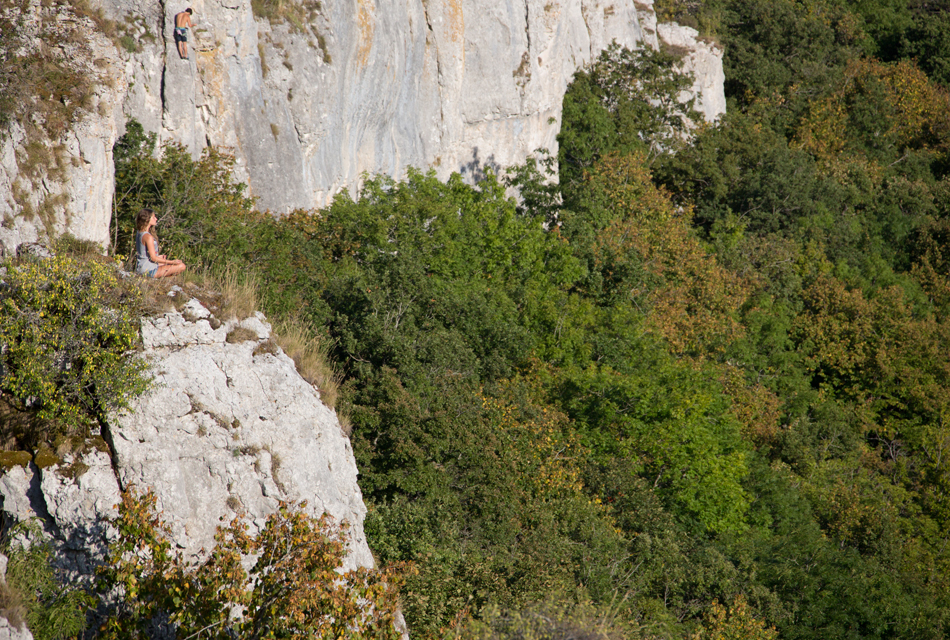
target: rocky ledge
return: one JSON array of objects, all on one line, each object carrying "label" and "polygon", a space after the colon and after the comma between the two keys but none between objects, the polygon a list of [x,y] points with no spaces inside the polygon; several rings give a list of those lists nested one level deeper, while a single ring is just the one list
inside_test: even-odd
[{"label": "rocky ledge", "polygon": [[212,546],[217,525],[242,510],[254,527],[260,527],[281,501],[307,501],[307,510],[315,516],[325,512],[349,525],[347,568],[374,565],[362,528],[366,511],[357,482],[357,469],[349,440],[341,430],[336,414],[321,402],[319,391],[299,376],[293,361],[275,345],[267,319],[259,313],[245,319],[221,322],[195,298],[178,309],[142,321],[143,357],[148,360],[155,384],[129,410],[110,417],[98,446],[86,453],[51,457],[51,465],[12,466],[0,478],[1,513],[6,524],[36,518],[60,549],[64,564],[77,578],[90,573],[101,558],[113,533],[107,523],[115,514],[121,490],[131,486],[153,489],[178,546],[190,554]]}]

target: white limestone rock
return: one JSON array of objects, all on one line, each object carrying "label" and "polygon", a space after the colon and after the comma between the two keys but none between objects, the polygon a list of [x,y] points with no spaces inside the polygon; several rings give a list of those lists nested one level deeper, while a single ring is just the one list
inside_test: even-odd
[{"label": "white limestone rock", "polygon": [[[103,244],[108,241],[113,184],[112,147],[128,118],[135,118],[162,143],[180,143],[196,157],[209,145],[234,153],[236,180],[247,183],[260,208],[278,212],[325,206],[340,190],[356,190],[364,173],[403,177],[408,167],[431,168],[443,179],[455,171],[474,182],[487,171],[521,163],[540,148],[555,154],[562,98],[573,74],[613,41],[632,48],[667,44],[688,53],[683,68],[694,73],[698,107],[709,121],[725,111],[721,52],[684,26],[659,25],[650,0],[322,0],[319,10],[298,26],[254,18],[250,0],[200,0],[150,4],[121,0],[100,0],[103,11],[134,38],[135,52],[117,47],[86,20],[63,20],[63,28],[83,35],[74,53],[75,64],[101,77],[92,107],[59,142],[67,177],[63,182],[26,180],[20,157],[29,141],[22,128],[13,127],[0,141],[0,244],[8,253],[22,242],[34,242],[65,231]],[[189,60],[180,60],[172,36],[172,16],[190,4],[195,9]],[[27,209],[63,195],[66,202],[48,224],[25,216]],[[34,0],[21,25],[41,24],[38,13],[66,8],[45,9]]]},{"label": "white limestone rock", "polygon": [[[108,243],[114,185],[113,146],[116,140],[121,107],[128,90],[118,53],[112,41],[98,30],[91,18],[78,18],[64,6],[42,6],[47,3],[31,2],[15,22],[25,48],[17,53],[26,57],[43,51],[44,56],[55,57],[89,80],[95,87],[88,103],[78,113],[78,119],[56,139],[50,139],[44,134],[30,134],[16,121],[0,137],[0,253],[12,254],[19,244],[54,238],[67,231],[79,239],[88,240],[104,246]],[[55,161],[32,156],[40,148]],[[10,6],[3,11],[20,12],[20,7]]]},{"label": "white limestone rock", "polygon": [[4,617],[0,616],[0,640],[33,640],[33,637],[30,631],[25,626],[19,627],[13,625]]},{"label": "white limestone rock", "polygon": [[[0,640],[32,640],[33,636],[23,623],[16,625],[11,622],[0,610]],[[0,582],[5,582],[5,577],[8,560],[5,555],[0,554]]]},{"label": "white limestone rock", "polygon": [[[151,488],[177,545],[190,555],[212,547],[217,526],[244,511],[255,529],[261,527],[280,502],[307,502],[311,514],[329,513],[337,522],[347,522],[349,545],[345,568],[374,565],[362,528],[366,511],[357,482],[357,470],[349,440],[341,431],[336,415],[320,401],[320,392],[300,377],[292,360],[273,345],[270,326],[262,314],[210,328],[215,319],[198,300],[190,300],[182,309],[142,321],[143,337],[147,337],[144,355],[155,378],[150,391],[135,401],[130,410],[110,416],[105,446],[42,469],[15,466],[0,475],[0,498],[6,523],[37,518],[59,549],[59,560],[75,579],[88,579],[115,534],[105,523],[115,516],[121,487]],[[227,343],[228,333],[240,326],[249,340]]]},{"label": "white limestone rock", "polygon": [[682,93],[681,99],[696,98],[695,107],[704,117],[707,122],[713,122],[722,114],[726,112],[726,102],[724,90],[725,79],[722,58],[724,52],[712,42],[701,38],[698,31],[690,27],[671,23],[657,24],[657,31],[660,41],[677,51],[685,53],[681,69],[693,76],[694,82],[690,90]]},{"label": "white limestone rock", "polygon": [[[277,212],[323,206],[340,190],[356,188],[364,171],[402,177],[408,166],[435,169],[441,179],[456,171],[473,181],[487,170],[518,164],[541,147],[555,154],[563,94],[574,72],[614,41],[629,47],[658,46],[656,17],[650,0],[379,0],[325,0],[305,31],[255,18],[248,0],[208,0],[193,3],[195,24],[189,61],[179,60],[171,37],[171,20],[187,3],[164,5],[164,15],[153,7],[146,10],[148,27],[159,39],[133,56],[126,68],[130,90],[124,109],[165,141],[178,141],[195,154],[208,143],[235,152],[238,178],[247,181],[260,206]],[[105,7],[115,18],[140,12],[129,0],[105,0]],[[696,91],[715,91],[718,78],[706,79],[707,63],[690,66],[697,75]],[[703,94],[701,108],[712,119],[725,102]]]},{"label": "white limestone rock", "polygon": [[[270,327],[261,314],[208,331],[208,319],[186,320],[186,314],[168,313],[162,318],[143,322],[143,336],[149,326],[167,327],[160,340],[152,341],[147,356],[155,373],[154,389],[131,410],[114,417],[111,428],[121,484],[153,487],[178,543],[191,553],[211,545],[220,518],[230,519],[239,510],[246,511],[250,520],[260,525],[277,507],[279,501],[306,501],[313,514],[327,513],[350,526],[350,566],[372,566],[373,561],[361,529],[366,510],[356,481],[357,471],[349,441],[342,433],[335,414],[320,401],[319,392],[297,374],[293,361],[282,352],[260,347],[270,338]],[[224,338],[239,324],[257,338],[232,344]]]},{"label": "white limestone rock", "polygon": [[4,616],[0,614],[0,640],[33,640],[33,636],[24,623],[22,623],[18,626],[13,624]]}]

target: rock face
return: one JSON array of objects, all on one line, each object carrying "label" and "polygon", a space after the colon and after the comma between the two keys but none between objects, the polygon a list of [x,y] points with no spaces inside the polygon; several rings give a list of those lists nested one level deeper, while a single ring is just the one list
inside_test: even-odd
[{"label": "rock face", "polygon": [[[350,526],[347,568],[374,565],[362,528],[365,509],[356,479],[357,470],[348,438],[342,433],[336,415],[320,401],[319,392],[299,376],[292,360],[272,344],[268,322],[259,313],[242,321],[219,322],[194,298],[180,310],[141,322],[145,354],[155,378],[152,388],[128,411],[110,417],[105,441],[98,449],[44,468],[15,466],[0,477],[4,523],[39,518],[46,533],[54,539],[67,566],[78,577],[90,575],[113,534],[105,520],[115,515],[121,487],[152,488],[176,542],[188,554],[211,548],[220,519],[230,520],[238,510],[244,511],[253,527],[260,527],[281,501],[307,501],[310,514],[327,513]],[[228,335],[244,334],[241,342],[227,342]]]},{"label": "rock face", "polygon": [[[129,0],[100,0],[104,13],[118,24],[122,48],[96,34],[94,58],[114,79],[102,85],[101,107],[87,113],[67,147],[78,173],[65,183],[70,205],[57,209],[55,228],[100,241],[107,239],[112,184],[111,149],[127,118],[135,117],[162,142],[179,142],[197,156],[208,144],[231,151],[236,157],[236,178],[247,182],[260,207],[277,213],[326,205],[340,190],[356,188],[364,172],[402,176],[408,166],[434,169],[442,179],[455,171],[474,181],[487,169],[518,164],[541,147],[555,153],[563,93],[574,72],[614,40],[631,48],[669,43],[686,55],[685,67],[695,73],[701,109],[710,120],[724,110],[721,52],[697,39],[688,29],[657,24],[651,0],[333,0],[269,3],[279,7],[270,18],[255,17],[250,0],[192,0],[195,26],[189,34],[190,59],[180,60],[172,37],[172,19],[188,2],[143,4]],[[27,140],[15,130],[0,150],[0,214],[23,210],[11,187],[21,169],[15,161]],[[18,219],[0,231],[0,242],[9,250],[19,242],[33,241],[44,232],[36,223]],[[83,36],[96,30],[90,20],[74,26]]]},{"label": "rock face", "polygon": [[682,70],[694,78],[694,82],[689,91],[684,92],[680,99],[696,98],[695,107],[704,117],[707,122],[711,122],[727,111],[724,90],[725,77],[722,62],[722,52],[713,44],[700,38],[698,31],[690,27],[671,23],[657,25],[657,35],[664,45],[684,54]]},{"label": "rock face", "polygon": [[[175,53],[168,24],[183,6],[166,5],[168,14],[152,16],[165,36],[151,51],[135,56],[126,111],[165,139],[180,141],[195,152],[207,144],[232,148],[260,206],[279,212],[325,205],[339,190],[357,185],[363,172],[401,175],[407,166],[433,167],[442,179],[455,171],[475,180],[484,170],[517,164],[541,147],[555,152],[563,94],[574,72],[613,41],[629,47],[658,46],[656,35],[645,32],[643,25],[656,29],[652,3],[627,0],[412,0],[405,2],[357,0],[324,0],[302,28],[278,19],[255,19],[247,1],[208,0],[194,7],[196,24],[192,60],[182,62]],[[703,63],[691,67],[703,74],[721,58],[717,51],[696,50]],[[722,85],[701,77],[696,87],[722,93]],[[710,116],[723,100],[709,98]],[[117,14],[128,9],[118,2],[111,9]]]},{"label": "rock face", "polygon": [[281,212],[292,208],[322,206],[339,190],[356,185],[364,172],[400,175],[407,165],[435,168],[442,178],[455,171],[474,177],[484,170],[521,161],[539,147],[551,148],[558,128],[561,98],[572,73],[614,39],[633,48],[643,39],[632,0],[417,0],[407,2],[356,0],[324,0],[302,29],[289,22],[253,18],[248,1],[210,0],[196,5],[192,60],[183,61],[175,54],[168,25],[181,6],[167,5],[168,14],[156,16],[155,28],[161,28],[165,38],[143,55],[135,57],[134,84],[140,89],[129,96],[125,109],[165,139],[179,140],[194,152],[209,143],[233,149],[261,207]]},{"label": "rock face", "polygon": [[[85,105],[74,113],[66,108],[46,119],[34,102],[18,105],[28,116],[0,133],[0,254],[14,251],[18,245],[57,237],[67,230],[77,238],[105,245],[108,241],[114,183],[113,147],[122,117],[121,106],[127,92],[126,77],[112,41],[96,29],[92,20],[79,18],[62,7],[51,7],[37,1],[21,14],[19,7],[9,6],[0,10],[18,25],[15,34],[3,34],[6,46],[15,48],[19,65],[35,56],[58,62],[95,88],[82,96],[66,95],[58,99],[63,102],[82,99]],[[74,83],[70,77],[60,82],[67,86],[52,84],[44,88],[56,91],[69,91]],[[75,118],[71,123],[55,124],[65,114]]]}]

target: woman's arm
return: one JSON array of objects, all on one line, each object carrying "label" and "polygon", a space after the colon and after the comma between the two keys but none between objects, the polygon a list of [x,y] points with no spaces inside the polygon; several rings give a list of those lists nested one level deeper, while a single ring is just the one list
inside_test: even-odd
[{"label": "woman's arm", "polygon": [[147,233],[142,235],[142,240],[145,244],[149,259],[154,263],[160,265],[168,263],[164,255],[157,254],[155,246],[155,239],[151,234]]}]

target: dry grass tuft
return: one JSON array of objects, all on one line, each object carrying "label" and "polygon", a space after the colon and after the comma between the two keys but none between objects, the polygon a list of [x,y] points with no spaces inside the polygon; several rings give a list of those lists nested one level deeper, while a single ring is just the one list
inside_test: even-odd
[{"label": "dry grass tuft", "polygon": [[54,253],[58,255],[67,255],[83,259],[90,259],[104,261],[111,261],[111,258],[103,255],[102,247],[93,241],[79,239],[69,233],[64,233],[55,240],[52,248]]},{"label": "dry grass tuft", "polygon": [[268,354],[277,355],[279,348],[276,342],[272,338],[268,338],[259,344],[253,351],[253,356],[258,356]]},{"label": "dry grass tuft", "polygon": [[346,437],[350,437],[353,427],[352,423],[348,415],[341,411],[337,411],[337,416],[341,431]]},{"label": "dry grass tuft", "polygon": [[320,391],[322,400],[330,409],[335,407],[339,391],[340,376],[329,360],[327,341],[319,339],[312,327],[295,320],[284,320],[274,328],[277,342],[283,350],[294,362],[300,375]]},{"label": "dry grass tuft", "polygon": [[257,333],[243,326],[237,326],[228,332],[225,341],[231,344],[235,344],[255,340],[259,339]]},{"label": "dry grass tuft", "polygon": [[[323,403],[335,410],[339,393],[340,375],[331,362],[327,341],[320,338],[313,327],[293,319],[285,319],[276,324],[273,337],[265,340],[254,349],[254,355],[276,354],[279,347],[293,360],[300,375],[319,390]],[[198,298],[212,313],[223,319],[243,320],[257,311],[259,281],[252,275],[227,270],[217,273],[206,271],[185,274],[190,281],[183,284],[187,295],[178,297],[186,299],[191,296]],[[146,296],[160,314],[174,306],[174,298],[167,295],[174,283],[143,279],[143,289],[150,293]],[[259,339],[252,330],[239,326],[232,329],[225,338],[230,344]],[[348,436],[352,428],[346,416],[339,415],[341,429]]]},{"label": "dry grass tuft", "polygon": [[142,315],[153,317],[162,315],[175,309],[175,298],[184,296],[170,296],[173,287],[176,283],[174,279],[158,279],[147,277],[137,277],[142,295],[140,302],[140,311]]},{"label": "dry grass tuft", "polygon": [[258,308],[258,292],[259,283],[254,276],[247,274],[240,274],[231,270],[227,270],[222,275],[210,278],[220,291],[222,296],[221,315],[223,319],[232,319],[242,320],[252,315]]},{"label": "dry grass tuft", "polygon": [[22,629],[26,620],[27,610],[24,602],[22,596],[5,582],[0,579],[0,616],[5,617],[11,626]]}]

